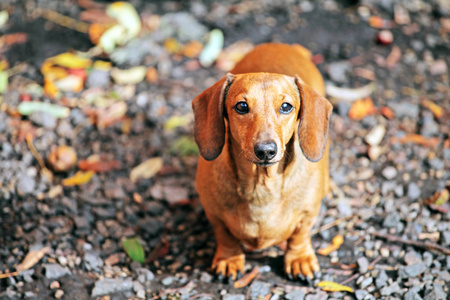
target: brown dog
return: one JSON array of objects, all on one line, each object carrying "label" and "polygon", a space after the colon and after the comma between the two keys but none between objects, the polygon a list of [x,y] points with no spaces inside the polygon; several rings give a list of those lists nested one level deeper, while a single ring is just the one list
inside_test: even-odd
[{"label": "brown dog", "polygon": [[324,97],[324,84],[321,75],[311,60],[309,51],[298,45],[274,44],[264,44],[256,47],[239,62],[231,72],[193,100],[195,138],[201,153],[197,168],[196,186],[207,217],[213,225],[217,240],[217,248],[212,266],[218,274],[236,279],[244,270],[245,257],[240,243],[255,249],[260,249],[288,241],[285,257],[285,272],[290,276],[311,278],[320,268],[311,243],[310,232],[318,214],[321,200],[329,190],[329,172],[327,139],[329,118],[333,107]]}]

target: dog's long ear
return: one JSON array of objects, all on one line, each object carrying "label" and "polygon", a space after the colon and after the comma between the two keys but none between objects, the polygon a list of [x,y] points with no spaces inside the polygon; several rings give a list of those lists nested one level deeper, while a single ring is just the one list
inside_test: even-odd
[{"label": "dog's long ear", "polygon": [[300,146],[305,157],[312,162],[318,162],[322,157],[327,143],[329,123],[329,119],[332,111],[332,105],[323,97],[303,82],[300,78],[296,77],[295,82],[298,88],[300,96],[301,106],[299,114],[300,121],[299,130],[299,136]]},{"label": "dog's long ear", "polygon": [[199,148],[201,156],[208,161],[213,160],[219,156],[225,143],[225,127],[223,111],[224,109],[224,101],[229,87],[234,79],[234,75],[230,74],[226,76],[207,89],[195,98],[192,103],[192,107],[194,112],[194,132],[195,140]]}]

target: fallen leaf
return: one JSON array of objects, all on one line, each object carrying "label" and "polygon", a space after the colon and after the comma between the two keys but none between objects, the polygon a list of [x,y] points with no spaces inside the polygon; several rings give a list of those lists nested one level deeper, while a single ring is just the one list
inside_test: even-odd
[{"label": "fallen leaf", "polygon": [[393,46],[391,51],[387,58],[386,59],[385,63],[387,68],[391,68],[395,66],[401,58],[402,57],[402,53],[399,47],[395,45],[396,46]]},{"label": "fallen leaf", "polygon": [[380,29],[388,29],[392,28],[394,24],[393,23],[391,20],[387,20],[380,18],[382,17],[375,16],[371,16],[369,19],[369,25],[372,27]]},{"label": "fallen leaf", "polygon": [[154,67],[149,67],[146,72],[146,81],[151,83],[155,83],[158,82],[159,76],[157,69]]},{"label": "fallen leaf", "polygon": [[19,32],[15,32],[17,33],[5,34],[0,37],[0,48],[2,44],[9,46],[16,44],[21,44],[26,42],[27,40],[27,34],[25,33]]},{"label": "fallen leaf", "polygon": [[122,245],[124,249],[127,254],[131,259],[140,263],[144,263],[145,259],[145,253],[143,248],[141,244],[138,239],[139,238],[129,238],[131,239],[127,239],[123,240]]},{"label": "fallen leaf", "polygon": [[81,77],[74,75],[68,75],[68,76],[55,82],[55,85],[58,90],[65,92],[70,92],[77,93],[83,90],[84,84],[84,79]]},{"label": "fallen leaf", "polygon": [[106,266],[107,265],[112,266],[120,262],[120,257],[118,253],[116,253],[109,255],[104,261]]},{"label": "fallen leaf", "polygon": [[103,36],[105,32],[115,25],[114,23],[94,23],[89,26],[89,28],[88,35],[91,42],[96,45],[99,45],[101,37]]},{"label": "fallen leaf", "polygon": [[107,172],[113,170],[119,170],[122,166],[121,162],[117,160],[107,161],[103,160],[99,160],[89,159],[89,158],[85,160],[81,160],[78,164],[78,168],[81,170],[86,171],[92,171],[98,173],[102,173]]},{"label": "fallen leaf", "polygon": [[198,147],[194,140],[191,137],[187,136],[183,136],[174,141],[172,145],[169,150],[169,153],[178,155],[183,156],[198,155],[199,153]]},{"label": "fallen leaf", "polygon": [[8,21],[9,17],[9,13],[5,10],[1,11],[0,12],[0,30]]},{"label": "fallen leaf", "polygon": [[385,134],[386,130],[385,126],[381,124],[379,124],[372,128],[372,129],[365,137],[365,142],[372,146],[378,146],[381,142]]},{"label": "fallen leaf", "polygon": [[146,260],[145,259],[145,263],[150,263],[156,260],[157,259],[164,257],[168,253],[170,246],[169,242],[164,238],[163,238],[159,244],[150,252]]},{"label": "fallen leaf", "polygon": [[408,134],[402,137],[391,137],[390,142],[393,143],[398,143],[405,144],[409,143],[418,144],[427,147],[433,147],[437,146],[440,142],[440,138],[436,137],[432,137],[428,138],[418,134]]},{"label": "fallen leaf", "polygon": [[196,41],[190,41],[190,42],[183,46],[182,53],[185,56],[191,58],[197,58],[200,54],[203,49],[203,45],[200,42]]},{"label": "fallen leaf", "polygon": [[228,71],[232,69],[238,61],[239,61],[249,52],[255,47],[251,42],[247,41],[238,41],[225,48],[219,55],[216,61],[216,66],[221,70]]},{"label": "fallen leaf", "polygon": [[164,41],[164,47],[166,51],[170,54],[174,54],[179,53],[182,51],[183,47],[176,39],[172,37],[173,38],[169,38]]},{"label": "fallen leaf", "polygon": [[343,88],[334,86],[330,84],[326,85],[326,94],[329,96],[343,101],[352,102],[356,100],[365,98],[369,96],[374,92],[376,88],[376,84],[373,82],[362,87],[353,89],[349,88]]},{"label": "fallen leaf", "polygon": [[234,288],[241,288],[246,286],[250,284],[252,280],[256,277],[259,272],[259,268],[256,266],[248,273],[244,275],[241,279],[237,280],[234,284]]},{"label": "fallen leaf", "polygon": [[127,106],[125,102],[119,102],[114,104],[109,107],[102,109],[97,109],[96,112],[96,122],[97,128],[101,130],[114,124],[124,117],[127,111]]},{"label": "fallen leaf", "polygon": [[164,124],[164,129],[170,131],[178,127],[183,127],[187,125],[191,120],[191,118],[189,114],[182,116],[173,116],[168,119]]},{"label": "fallen leaf", "polygon": [[95,172],[91,171],[83,172],[85,171],[79,171],[73,176],[62,180],[62,184],[65,186],[70,186],[81,185],[86,183],[90,181],[91,179],[95,174]]},{"label": "fallen leaf", "polygon": [[379,107],[379,112],[385,117],[390,120],[392,120],[395,116],[395,114],[393,110],[388,107],[384,106],[380,108]]},{"label": "fallen leaf", "polygon": [[334,282],[328,281],[320,281],[317,286],[321,288],[322,290],[330,292],[336,292],[345,291],[353,293],[354,291],[351,287],[339,284]]},{"label": "fallen leaf", "polygon": [[421,240],[430,240],[436,242],[440,239],[440,232],[437,231],[437,232],[428,233],[424,232],[418,234],[418,239]]},{"label": "fallen leaf", "polygon": [[394,7],[394,19],[397,24],[401,25],[405,25],[410,23],[411,21],[407,8],[406,10],[402,5],[398,4],[397,3]]},{"label": "fallen leaf", "polygon": [[16,267],[16,271],[11,273],[1,274],[0,275],[0,279],[18,275],[21,272],[29,269],[32,267],[42,259],[51,249],[50,247],[46,247],[39,249],[30,251],[25,257],[23,261],[19,264]]},{"label": "fallen leaf", "polygon": [[125,85],[128,84],[136,84],[144,80],[146,73],[147,70],[145,66],[138,66],[129,69],[123,70],[117,68],[113,68],[111,72],[111,76],[114,80],[116,83]]},{"label": "fallen leaf", "polygon": [[200,64],[204,67],[208,67],[212,65],[219,55],[223,47],[224,41],[224,37],[222,31],[219,29],[213,29],[209,34],[208,42],[207,43],[204,48],[199,57]]},{"label": "fallen leaf", "polygon": [[424,203],[434,210],[445,214],[449,212],[450,210],[450,193],[449,189],[445,188],[440,191],[437,192],[432,196],[424,201]]},{"label": "fallen leaf", "polygon": [[83,69],[87,68],[91,66],[92,62],[90,59],[81,57],[69,52],[66,52],[46,59],[45,62],[49,63],[70,69]]},{"label": "fallen leaf", "polygon": [[33,112],[38,111],[44,111],[52,115],[56,118],[64,118],[68,117],[70,113],[70,109],[56,104],[46,103],[48,102],[33,101],[29,101],[27,102],[22,102],[18,105],[17,109],[20,114],[23,115],[27,116],[32,114]]},{"label": "fallen leaf", "polygon": [[0,71],[0,94],[3,94],[6,90],[8,86],[8,75],[7,71]]},{"label": "fallen leaf", "polygon": [[163,165],[163,159],[160,157],[154,157],[145,161],[137,166],[133,168],[130,174],[130,180],[135,183],[138,179],[142,178],[147,179],[152,177],[160,171]]},{"label": "fallen leaf", "polygon": [[117,20],[119,24],[123,26],[126,30],[127,40],[136,37],[139,33],[141,29],[141,21],[139,15],[133,5],[126,2],[122,1],[113,3],[107,7],[106,12],[109,16]]},{"label": "fallen leaf", "polygon": [[438,105],[431,101],[426,99],[423,99],[422,101],[422,105],[426,108],[428,108],[434,115],[437,119],[440,119],[444,114],[444,109]]},{"label": "fallen leaf", "polygon": [[317,253],[324,256],[328,255],[332,252],[338,249],[342,244],[344,240],[343,236],[339,234],[332,239],[331,244],[324,248],[317,250]]},{"label": "fallen leaf", "polygon": [[366,98],[364,99],[358,100],[354,102],[350,109],[348,114],[349,118],[350,118],[356,121],[360,121],[361,120],[366,116],[374,114],[378,111],[377,110],[371,98]]}]

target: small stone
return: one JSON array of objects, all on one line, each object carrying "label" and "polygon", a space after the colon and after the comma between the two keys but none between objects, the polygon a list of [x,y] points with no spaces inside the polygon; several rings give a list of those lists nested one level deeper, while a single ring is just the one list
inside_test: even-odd
[{"label": "small stone", "polygon": [[304,291],[300,289],[297,289],[290,292],[285,295],[285,299],[290,300],[303,300],[305,297],[305,293]]},{"label": "small stone", "polygon": [[447,74],[448,70],[447,65],[444,59],[439,59],[430,65],[430,66],[429,70],[431,75],[440,75]]},{"label": "small stone", "polygon": [[140,297],[138,296],[138,298],[145,298],[145,289],[143,285],[138,281],[133,281],[133,289],[134,291],[137,295],[143,295],[143,297]]},{"label": "small stone", "polygon": [[361,282],[360,287],[361,289],[365,289],[372,284],[373,280],[373,278],[372,277],[368,277],[366,278]]},{"label": "small stone", "polygon": [[365,290],[361,289],[355,291],[355,295],[356,299],[361,300],[365,298],[368,294],[369,293]]},{"label": "small stone", "polygon": [[267,273],[271,271],[271,267],[268,265],[263,265],[265,266],[261,266],[259,269],[259,273]]},{"label": "small stone", "polygon": [[387,285],[388,277],[385,271],[386,270],[381,270],[378,275],[375,282],[377,288],[380,289],[386,286]]},{"label": "small stone", "polygon": [[222,300],[245,300],[245,295],[241,294],[227,294],[222,297]]},{"label": "small stone", "polygon": [[150,270],[145,268],[140,267],[135,269],[138,276],[138,281],[142,283],[142,284],[153,281],[155,279],[155,275]]},{"label": "small stone", "polygon": [[388,195],[391,191],[395,190],[395,189],[397,185],[394,181],[384,181],[382,182],[381,191],[382,195],[384,196]]},{"label": "small stone", "polygon": [[51,114],[47,112],[43,111],[34,111],[29,117],[29,118],[35,125],[43,127],[46,129],[53,129],[56,127],[57,123],[57,119]]},{"label": "small stone", "polygon": [[424,300],[445,300],[447,295],[444,291],[442,285],[438,283],[434,283],[431,289],[426,291],[425,294]]},{"label": "small stone", "polygon": [[395,178],[397,175],[398,174],[396,168],[391,166],[388,166],[382,170],[382,174],[387,180],[391,180]]},{"label": "small stone", "polygon": [[395,282],[389,286],[385,287],[382,288],[380,292],[381,292],[381,295],[386,296],[388,296],[392,294],[399,293],[401,292],[401,289],[398,283],[396,282]]},{"label": "small stone", "polygon": [[93,298],[114,293],[119,292],[123,292],[131,290],[133,287],[133,283],[131,279],[132,278],[122,279],[105,278],[96,281],[91,296]]},{"label": "small stone", "polygon": [[326,292],[322,291],[319,291],[315,294],[308,294],[305,299],[306,300],[324,300],[328,299],[328,295]]},{"label": "small stone", "polygon": [[58,259],[59,264],[63,266],[66,266],[68,262],[67,258],[64,256],[59,256]]},{"label": "small stone", "polygon": [[340,61],[336,62],[333,62],[329,64],[328,63],[328,67],[327,72],[330,77],[331,80],[338,83],[344,83],[348,80],[347,79],[346,73],[351,70],[352,66],[350,62],[348,61]]},{"label": "small stone", "polygon": [[381,30],[377,35],[377,40],[380,44],[387,45],[391,44],[393,42],[394,38],[394,37],[391,31],[387,30]]},{"label": "small stone", "polygon": [[99,254],[97,251],[89,251],[85,253],[83,258],[85,266],[88,271],[91,271],[100,270],[104,263]]},{"label": "small stone", "polygon": [[400,221],[400,217],[398,213],[394,211],[394,212],[389,213],[386,217],[383,222],[383,227],[390,228],[396,228],[398,225]]},{"label": "small stone", "polygon": [[419,109],[418,105],[412,104],[410,101],[392,102],[393,101],[389,102],[389,106],[394,110],[395,115],[399,118],[408,117],[412,118],[417,119],[419,115]]},{"label": "small stone", "polygon": [[412,289],[410,289],[404,296],[404,300],[422,300],[422,299],[418,294],[417,292]]},{"label": "small stone", "polygon": [[213,278],[213,276],[206,272],[202,272],[200,277],[200,281],[209,283],[212,282]]},{"label": "small stone", "polygon": [[362,274],[366,273],[368,270],[369,262],[366,257],[361,257],[357,259],[357,263],[359,268],[359,273]]},{"label": "small stone", "polygon": [[25,174],[21,174],[18,178],[16,185],[16,190],[18,195],[23,197],[24,196],[30,194],[34,192],[36,187],[36,183],[35,179],[34,179],[29,176]]},{"label": "small stone", "polygon": [[63,297],[64,293],[64,291],[60,289],[58,289],[55,293],[54,295],[56,299],[59,299]]},{"label": "small stone", "polygon": [[410,200],[415,200],[419,198],[421,194],[421,191],[417,184],[413,182],[412,182],[408,184],[407,193],[408,198],[412,199]]},{"label": "small stone", "polygon": [[412,265],[417,264],[422,262],[422,259],[420,255],[416,252],[411,250],[406,253],[404,257],[404,260],[407,265]]},{"label": "small stone", "polygon": [[51,279],[57,279],[63,276],[67,275],[71,275],[71,272],[60,265],[55,263],[50,263],[52,264],[44,264],[46,278]]},{"label": "small stone", "polygon": [[172,283],[176,281],[176,278],[172,276],[168,276],[161,280],[161,283],[166,286],[168,286],[172,284]]},{"label": "small stone", "polygon": [[260,281],[254,281],[250,288],[249,295],[250,300],[251,299],[255,299],[259,297],[259,296],[263,296],[264,297],[270,293],[271,284],[269,283],[264,282]]},{"label": "small stone", "polygon": [[107,71],[100,70],[96,69],[92,69],[87,78],[86,83],[86,87],[89,88],[94,87],[98,87],[107,88],[110,83],[110,73]]},{"label": "small stone", "polygon": [[29,283],[33,281],[34,281],[32,277],[32,276],[34,273],[34,269],[28,269],[30,270],[25,270],[20,272],[20,274],[23,278],[24,281]]},{"label": "small stone", "polygon": [[385,134],[386,130],[385,126],[381,124],[379,124],[372,128],[372,129],[365,137],[365,142],[372,146],[378,146],[381,142]]},{"label": "small stone", "polygon": [[24,294],[24,299],[37,299],[37,295],[30,291],[26,291]]},{"label": "small stone", "polygon": [[399,276],[402,278],[416,277],[423,273],[424,273],[427,268],[425,264],[426,263],[419,263],[417,264],[405,266],[400,266],[398,272]]},{"label": "small stone", "polygon": [[352,209],[348,201],[344,200],[342,200],[337,203],[337,208],[341,217],[345,217],[349,216],[353,214]]},{"label": "small stone", "polygon": [[50,289],[59,289],[60,287],[60,283],[58,281],[54,281],[50,283]]}]

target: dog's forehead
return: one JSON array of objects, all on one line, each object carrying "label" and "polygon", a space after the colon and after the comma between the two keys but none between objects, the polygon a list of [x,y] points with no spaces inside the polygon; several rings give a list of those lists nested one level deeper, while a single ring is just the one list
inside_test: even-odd
[{"label": "dog's forehead", "polygon": [[253,95],[255,96],[263,94],[267,95],[269,93],[277,94],[292,93],[296,93],[296,86],[294,83],[294,78],[285,75],[272,73],[248,73],[244,74],[239,74],[235,76],[235,79],[229,90],[229,94],[240,94],[244,93],[248,95]]}]

